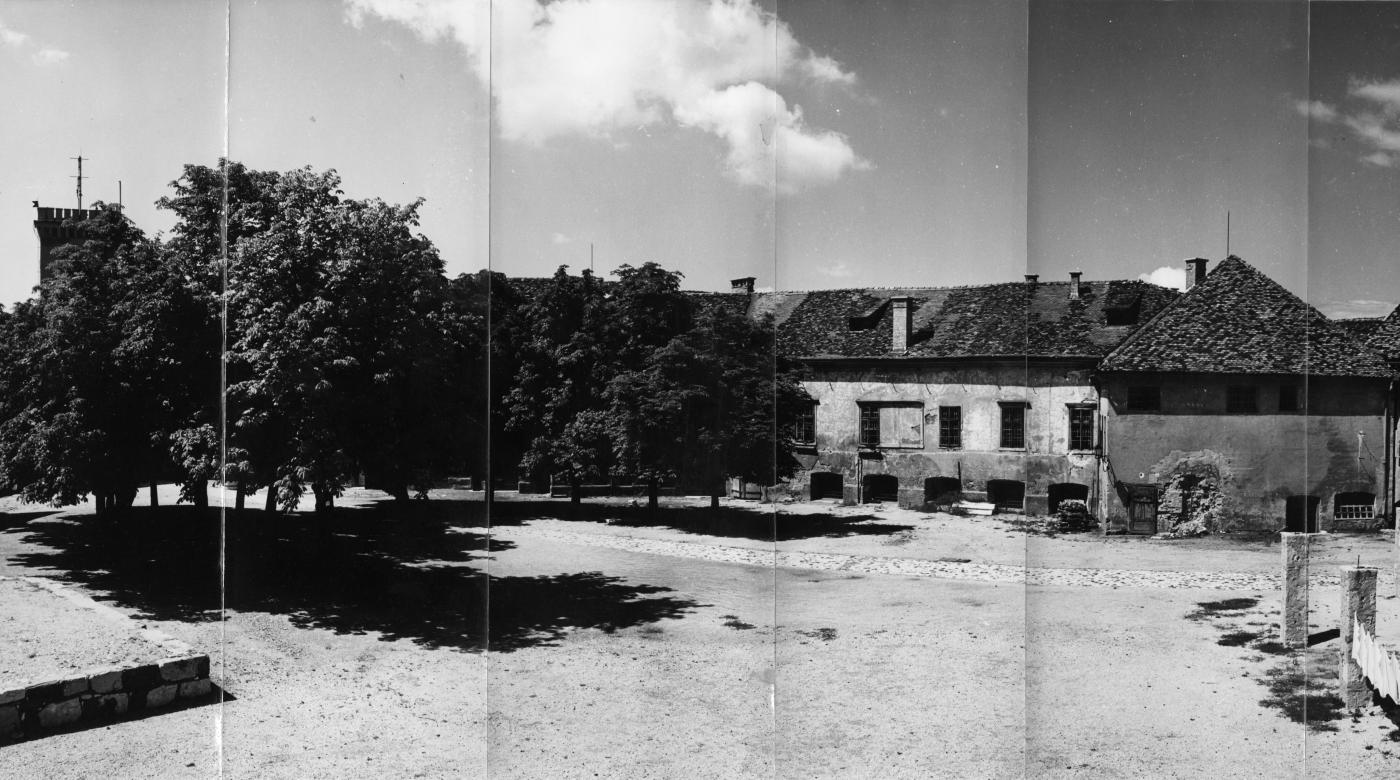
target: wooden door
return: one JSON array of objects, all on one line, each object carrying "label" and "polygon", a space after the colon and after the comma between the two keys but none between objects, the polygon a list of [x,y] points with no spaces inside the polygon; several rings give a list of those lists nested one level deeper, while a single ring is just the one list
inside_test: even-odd
[{"label": "wooden door", "polygon": [[1157,489],[1155,485],[1131,485],[1129,489],[1129,512],[1128,533],[1137,534],[1157,534]]}]

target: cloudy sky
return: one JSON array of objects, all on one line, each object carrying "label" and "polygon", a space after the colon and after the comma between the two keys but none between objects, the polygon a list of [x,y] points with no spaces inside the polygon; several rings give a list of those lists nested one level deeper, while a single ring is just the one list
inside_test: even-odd
[{"label": "cloudy sky", "polygon": [[1230,248],[1329,312],[1378,315],[1400,299],[1400,48],[1400,3],[1129,2],[954,0],[911,2],[728,0],[399,0],[68,3],[0,0],[0,96],[7,108],[0,160],[0,301],[22,299],[37,280],[31,202],[74,206],[72,156],[85,155],[86,199],[114,199],[121,179],[129,214],[152,233],[170,226],[150,205],[188,162],[211,164],[224,152],[258,168],[334,167],[349,194],[403,201],[425,196],[423,227],[456,273],[490,265],[512,274],[545,275],[561,264],[602,269],[653,260],[684,272],[691,287],[722,290],[737,275],[777,288],[975,283],[1016,279],[1029,270],[1054,279],[1080,268],[1090,277],[1175,279],[1185,257],[1224,257],[1226,211],[1231,213]]}]

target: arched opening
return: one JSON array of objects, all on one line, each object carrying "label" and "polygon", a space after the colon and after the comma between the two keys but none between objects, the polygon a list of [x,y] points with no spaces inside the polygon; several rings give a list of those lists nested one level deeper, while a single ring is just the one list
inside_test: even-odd
[{"label": "arched opening", "polygon": [[1052,514],[1056,512],[1061,501],[1068,500],[1079,500],[1087,503],[1089,486],[1075,483],[1056,483],[1050,485],[1048,489],[1048,511]]},{"label": "arched opening", "polygon": [[886,474],[872,474],[864,476],[862,485],[863,501],[867,503],[884,501],[895,502],[898,498],[898,479],[894,475]]},{"label": "arched opening", "polygon": [[946,506],[954,504],[961,500],[961,486],[957,478],[951,477],[929,477],[924,480],[924,502]]},{"label": "arched opening", "polygon": [[843,480],[840,474],[829,472],[811,472],[810,477],[810,497],[814,500],[832,498],[843,499]]},{"label": "arched opening", "polygon": [[1336,495],[1334,502],[1334,518],[1339,521],[1346,520],[1372,520],[1375,516],[1375,494],[1366,492],[1343,492]]},{"label": "arched opening", "polygon": [[1317,512],[1320,500],[1317,496],[1307,495],[1294,495],[1286,497],[1285,531],[1291,532],[1312,533],[1317,532]]},{"label": "arched opening", "polygon": [[987,480],[987,501],[994,504],[998,511],[1005,509],[1014,510],[1020,510],[1024,509],[1025,483],[1021,481],[996,479]]}]

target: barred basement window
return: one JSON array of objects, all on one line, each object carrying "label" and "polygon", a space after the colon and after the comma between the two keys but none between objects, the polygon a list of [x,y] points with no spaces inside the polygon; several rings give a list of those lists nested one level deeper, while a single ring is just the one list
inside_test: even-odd
[{"label": "barred basement window", "polygon": [[1156,386],[1134,386],[1128,388],[1127,409],[1134,411],[1159,411],[1161,407],[1160,388]]},{"label": "barred basement window", "polygon": [[962,445],[961,435],[962,431],[961,418],[961,406],[940,406],[939,411],[939,447],[943,449],[960,449]]},{"label": "barred basement window", "polygon": [[1095,411],[1093,406],[1069,406],[1069,450],[1093,450],[1095,446]]},{"label": "barred basement window", "polygon": [[812,404],[803,408],[797,412],[793,424],[792,437],[793,443],[813,445],[816,443],[815,428],[815,411],[816,405]]},{"label": "barred basement window", "polygon": [[1257,396],[1256,388],[1252,386],[1228,386],[1227,391],[1227,412],[1234,413],[1254,413],[1258,411]]},{"label": "barred basement window", "polygon": [[1369,493],[1358,492],[1354,493],[1341,493],[1336,496],[1334,506],[1334,516],[1336,520],[1370,520],[1375,518],[1375,496]]},{"label": "barred basement window", "polygon": [[1025,410],[1026,406],[1024,402],[1008,402],[1001,404],[1001,426],[1000,447],[1008,449],[1025,449]]}]

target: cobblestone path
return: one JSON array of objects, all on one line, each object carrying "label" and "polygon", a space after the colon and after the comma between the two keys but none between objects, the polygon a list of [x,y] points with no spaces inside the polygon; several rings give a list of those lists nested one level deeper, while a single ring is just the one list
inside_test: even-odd
[{"label": "cobblestone path", "polygon": [[[862,556],[804,552],[788,552],[731,546],[695,541],[676,541],[571,532],[519,526],[493,528],[492,535],[501,538],[532,538],[625,551],[747,565],[890,575],[901,575],[950,579],[1062,586],[1232,590],[1279,590],[1280,578],[1274,574],[1247,572],[1223,572],[1044,568],[970,562],[966,563],[877,556]],[[1314,573],[1311,578],[1312,587],[1338,587],[1339,576],[1329,573]],[[1387,571],[1381,572],[1381,587],[1393,587],[1394,575]]]}]

